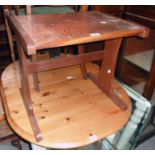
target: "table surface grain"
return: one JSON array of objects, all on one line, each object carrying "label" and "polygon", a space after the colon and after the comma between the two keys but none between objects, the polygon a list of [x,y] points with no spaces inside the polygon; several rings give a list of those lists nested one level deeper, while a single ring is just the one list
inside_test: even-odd
[{"label": "table surface grain", "polygon": [[132,36],[141,36],[145,37],[148,33],[146,28],[137,24],[127,21],[121,19],[110,15],[99,12],[93,11],[88,12],[71,13],[61,14],[57,14],[53,15],[49,14],[43,15],[31,15],[19,16],[15,16],[13,22],[18,32],[23,38],[26,43],[27,49],[27,54],[32,55],[37,49],[50,48],[64,46],[83,43],[87,43],[91,42],[111,39]]},{"label": "table surface grain", "polygon": [[[117,131],[125,125],[129,118],[131,113],[131,104],[130,100],[128,96],[122,88],[116,83],[115,84],[119,91],[121,97],[127,105],[127,111],[121,111],[110,98],[105,95],[91,80],[84,80],[81,75],[81,70],[80,72],[79,66],[76,66],[39,73],[40,91],[39,93],[35,92],[33,84],[32,75],[29,75],[30,81],[32,99],[34,112],[43,136],[43,140],[37,143],[34,136],[23,102],[20,89],[20,78],[19,73],[16,69],[12,63],[3,71],[2,77],[2,81],[4,93],[3,100],[5,110],[8,121],[13,130],[20,136],[30,142],[42,146],[52,148],[66,148],[73,148],[83,146],[94,142],[104,138],[113,133]],[[91,63],[87,65],[88,71],[95,73],[98,71],[98,67]]]}]

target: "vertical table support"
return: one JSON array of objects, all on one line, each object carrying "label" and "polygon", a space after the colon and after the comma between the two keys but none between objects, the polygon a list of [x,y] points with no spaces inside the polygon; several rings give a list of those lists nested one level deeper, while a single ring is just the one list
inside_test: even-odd
[{"label": "vertical table support", "polygon": [[[82,73],[84,79],[87,79],[87,72],[85,64],[80,64],[81,73]],[[85,52],[85,45],[81,45],[83,44],[79,45],[78,46],[78,54],[84,54]]]},{"label": "vertical table support", "polygon": [[[33,73],[33,77],[34,87],[37,92],[41,91],[40,90],[38,77],[38,73]],[[37,60],[37,54],[35,54],[31,56],[31,60],[32,62],[36,62]]]},{"label": "vertical table support", "polygon": [[120,37],[119,39],[117,39],[109,40],[105,41],[105,48],[104,46],[105,51],[104,56],[104,60],[102,60],[102,64],[101,69],[98,75],[98,79],[104,89],[104,91],[112,93],[113,89],[113,85],[115,73],[117,57],[119,50],[122,40]]},{"label": "vertical table support", "polygon": [[17,46],[20,59],[19,58],[20,62],[21,74],[22,88],[22,92],[24,104],[29,118],[29,120],[31,124],[32,129],[36,139],[36,141],[41,141],[42,139],[41,131],[40,130],[36,119],[33,111],[32,102],[30,93],[29,82],[28,74],[27,61],[29,60],[27,60],[23,49],[19,42],[19,40]]},{"label": "vertical table support", "polygon": [[123,101],[119,98],[119,94],[117,90],[114,87],[114,80],[116,65],[117,58],[119,50],[122,40],[122,38],[118,38],[120,39],[114,39],[105,41],[105,45],[104,49],[105,51],[104,55],[104,59],[102,59],[102,63],[101,68],[99,72],[98,77],[96,77],[90,73],[88,73],[89,78],[93,80],[97,85],[97,86],[105,92],[108,96],[114,100],[116,104],[120,109],[125,110],[127,107]]}]

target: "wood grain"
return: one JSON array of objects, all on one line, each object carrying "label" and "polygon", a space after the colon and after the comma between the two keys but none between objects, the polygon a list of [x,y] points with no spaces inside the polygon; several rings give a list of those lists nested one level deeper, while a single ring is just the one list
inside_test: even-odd
[{"label": "wood grain", "polygon": [[145,97],[149,100],[151,100],[151,98],[153,94],[155,86],[155,53],[154,55],[152,63],[151,68],[148,79],[148,82],[147,80],[144,90],[144,94],[143,92],[144,97]]},{"label": "wood grain", "polygon": [[[118,90],[122,99],[123,99],[127,106],[127,110],[125,111],[120,110],[111,99],[104,94],[91,80],[83,80],[79,66],[76,66],[39,73],[40,88],[40,92],[35,92],[33,84],[33,80],[32,75],[29,75],[30,83],[30,88],[32,96],[33,105],[33,109],[43,137],[43,140],[39,142],[36,142],[29,119],[26,112],[21,94],[19,88],[21,88],[19,75],[17,70],[13,66],[11,63],[4,71],[2,75],[3,93],[3,102],[7,117],[9,123],[14,131],[23,138],[31,142],[41,146],[52,148],[62,148],[60,149],[73,148],[83,146],[94,142],[104,138],[109,135],[117,131],[125,125],[128,120],[130,116],[131,110],[131,104],[130,100],[128,96],[122,88],[115,82],[115,86]],[[88,72],[90,71],[96,75],[98,72],[98,67],[92,63],[86,64]]]},{"label": "wood grain", "polygon": [[42,140],[42,136],[36,119],[35,116],[32,104],[32,102],[30,90],[29,80],[28,75],[28,71],[26,67],[27,63],[28,62],[24,53],[24,51],[20,45],[21,44],[17,44],[17,46],[19,53],[20,66],[21,76],[22,87],[21,92],[23,99],[26,111],[27,111],[27,115],[29,116],[29,120],[32,126],[33,126],[32,130],[33,129],[34,134],[36,138],[36,141],[38,141]]},{"label": "wood grain", "polygon": [[[26,44],[22,42],[23,46],[26,51],[28,55],[35,54],[35,49],[51,48],[64,46],[91,42],[104,40],[132,36],[139,36],[144,37],[148,36],[148,30],[147,28],[134,23],[123,20],[122,19],[105,14],[99,12],[89,11],[90,12],[68,13],[64,14],[46,15],[38,15],[16,16],[12,16],[8,17],[13,29],[18,30],[19,36],[22,40],[21,41],[25,40]],[[31,43],[29,42],[31,39]]]}]

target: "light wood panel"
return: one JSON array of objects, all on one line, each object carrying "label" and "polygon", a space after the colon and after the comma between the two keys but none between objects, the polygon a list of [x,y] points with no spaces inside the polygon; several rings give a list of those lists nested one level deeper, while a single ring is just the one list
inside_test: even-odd
[{"label": "light wood panel", "polygon": [[[20,83],[19,74],[13,64],[10,64],[4,71],[2,75],[3,90],[3,102],[9,123],[15,132],[23,138],[33,143],[43,146],[53,148],[71,148],[83,146],[92,143],[105,137],[115,132],[124,126],[128,120],[131,112],[131,104],[129,99],[126,93],[116,82],[114,86],[118,88],[118,93],[120,93],[120,97],[124,100],[128,107],[126,111],[120,110],[113,101],[102,92],[92,81],[88,79],[86,80],[82,78],[81,72],[79,66],[76,66],[60,69],[39,73],[40,91],[39,93],[34,90],[32,75],[29,76],[33,105],[34,112],[40,128],[43,138],[43,140],[37,143],[34,136],[27,114],[25,110],[23,101],[21,96],[20,89]],[[87,64],[88,72],[90,71],[94,73],[98,73],[98,67],[91,63]]]}]

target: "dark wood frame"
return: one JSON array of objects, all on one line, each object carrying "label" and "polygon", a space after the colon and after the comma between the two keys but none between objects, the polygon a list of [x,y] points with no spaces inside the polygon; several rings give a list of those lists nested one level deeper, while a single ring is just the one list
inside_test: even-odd
[{"label": "dark wood frame", "polygon": [[[133,21],[137,23],[141,24],[150,28],[150,32],[153,33],[155,28],[155,23],[154,16],[155,18],[154,10],[154,6],[137,6],[139,7],[134,6],[130,5],[132,6],[125,6],[124,9],[123,18],[127,20]],[[152,43],[148,43],[148,42],[148,40],[143,40],[146,42],[138,41],[141,42],[144,44],[144,46],[136,45],[134,46],[138,46],[137,52],[144,51],[150,49],[154,49],[154,57],[152,63],[150,72],[146,75],[149,75],[143,80],[147,82],[146,83],[145,88],[144,86],[143,96],[149,100],[151,100],[155,86],[155,52],[154,40],[153,36],[152,38],[149,42],[151,42]],[[119,56],[119,60],[123,59],[123,56],[128,52],[129,54],[129,49],[131,49],[127,47],[131,47],[127,43],[128,39],[124,39],[120,53],[121,53]],[[118,69],[117,75],[120,79],[121,77],[120,73],[121,61],[118,61],[118,65],[117,63]],[[141,67],[140,71],[137,67],[137,72],[144,72],[142,71],[143,69]],[[147,46],[146,46],[147,44],[149,45]],[[132,50],[132,49],[130,50],[131,52]],[[138,73],[137,76],[139,76]],[[132,37],[131,40],[133,39]]]}]

